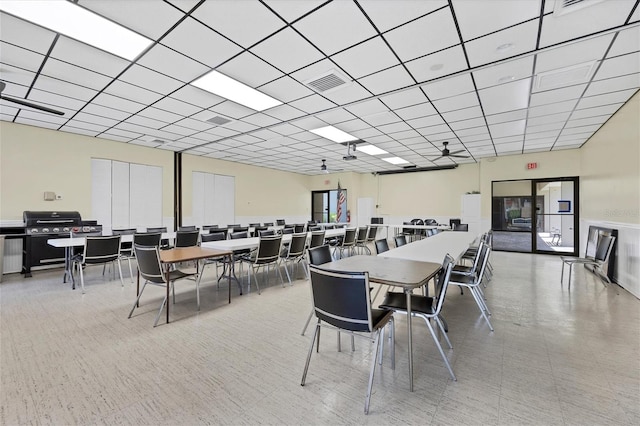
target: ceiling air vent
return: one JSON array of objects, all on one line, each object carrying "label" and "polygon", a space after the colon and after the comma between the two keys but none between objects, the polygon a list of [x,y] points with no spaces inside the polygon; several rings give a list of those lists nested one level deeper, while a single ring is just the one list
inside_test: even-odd
[{"label": "ceiling air vent", "polygon": [[226,124],[232,121],[232,120],[226,118],[221,116],[215,116],[213,117],[206,120],[206,121],[212,124],[218,125],[217,126]]},{"label": "ceiling air vent", "polygon": [[591,79],[592,75],[595,70],[597,61],[593,61],[585,63],[579,64],[568,67],[543,72],[536,75],[533,90],[534,92],[547,90],[579,84],[586,83]]},{"label": "ceiling air vent", "polygon": [[604,0],[556,0],[554,7],[554,15],[560,16],[569,13],[573,12],[598,3],[602,2]]},{"label": "ceiling air vent", "polygon": [[315,91],[321,93],[327,93],[334,90],[346,85],[349,81],[347,77],[337,71],[333,69],[321,75],[310,80],[309,79],[303,83]]},{"label": "ceiling air vent", "polygon": [[167,143],[166,142],[166,141],[158,139],[154,139],[150,141],[152,143],[159,144],[159,145]]}]

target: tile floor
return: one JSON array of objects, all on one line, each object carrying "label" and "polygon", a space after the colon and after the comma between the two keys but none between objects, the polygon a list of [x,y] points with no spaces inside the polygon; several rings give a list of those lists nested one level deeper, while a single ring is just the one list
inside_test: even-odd
[{"label": "tile floor", "polygon": [[545,425],[640,425],[640,301],[622,289],[607,288],[578,266],[570,292],[559,281],[561,263],[559,257],[495,252],[491,259],[496,272],[486,291],[495,332],[490,333],[470,295],[450,288],[444,309],[454,350],[447,352],[459,381],[452,382],[423,323],[414,321],[415,392],[408,392],[406,317],[397,316],[396,370],[390,368],[388,355],[375,377],[370,413],[367,417],[363,412],[371,348],[366,342],[356,340],[356,352],[351,352],[347,336],[343,337],[343,352],[337,353],[335,333],[324,331],[319,354],[313,354],[306,386],[299,385],[311,334],[299,335],[310,308],[309,283],[302,278],[283,288],[273,275],[259,296],[254,290],[240,297],[234,284],[232,304],[226,304],[227,287],[213,284],[214,269],[208,269],[202,286],[202,311],[196,312],[193,281],[179,282],[170,325],[151,326],[164,289],[148,288],[131,320],[126,318],[135,296],[135,286],[125,280],[124,289],[118,281],[105,282],[98,267],[86,273],[86,295],[61,283],[61,270],[38,271],[28,280],[17,274],[5,276],[0,288],[0,425],[42,424],[170,424],[183,425],[206,424],[298,424]]}]

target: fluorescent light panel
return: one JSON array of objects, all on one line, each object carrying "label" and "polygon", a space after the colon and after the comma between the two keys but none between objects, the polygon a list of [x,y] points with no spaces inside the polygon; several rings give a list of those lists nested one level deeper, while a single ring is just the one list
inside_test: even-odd
[{"label": "fluorescent light panel", "polygon": [[395,165],[406,164],[410,163],[409,162],[399,157],[391,157],[387,158],[383,158],[381,159]]},{"label": "fluorescent light panel", "polygon": [[367,145],[363,146],[357,146],[355,150],[360,151],[370,155],[375,155],[388,154],[388,152],[377,147],[373,145]]},{"label": "fluorescent light panel", "polygon": [[0,10],[15,16],[108,52],[129,60],[133,60],[151,44],[151,40],[75,4],[64,0],[41,0],[17,1],[0,1]]},{"label": "fluorescent light panel", "polygon": [[328,126],[324,127],[310,130],[310,132],[335,142],[341,143],[358,140],[358,138],[351,135],[339,129],[332,126]]},{"label": "fluorescent light panel", "polygon": [[282,104],[282,102],[252,88],[242,83],[216,71],[212,71],[190,83],[199,88],[227,99],[257,111],[262,111]]}]

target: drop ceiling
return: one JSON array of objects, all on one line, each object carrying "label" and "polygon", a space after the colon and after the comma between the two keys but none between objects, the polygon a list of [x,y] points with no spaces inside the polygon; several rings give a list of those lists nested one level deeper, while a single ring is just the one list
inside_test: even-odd
[{"label": "drop ceiling", "polygon": [[[331,125],[408,162],[411,166],[428,167],[478,162],[481,158],[579,148],[640,88],[640,8],[638,0],[581,1],[575,9],[556,10],[556,0],[450,0],[360,0],[356,1],[274,0],[253,1],[141,0],[79,0],[76,4],[120,24],[154,41],[149,48],[131,62],[5,13],[0,14],[0,79],[6,83],[3,95],[20,98],[65,112],[61,117],[0,100],[1,120],[132,144],[304,174],[319,174],[322,158],[331,169],[365,173],[402,169],[381,159],[386,155],[370,155],[356,151],[357,160],[343,161],[347,147],[316,135],[309,130]],[[284,104],[258,112],[195,87],[191,83],[214,69],[280,101]],[[438,158],[444,141],[466,158]],[[329,76],[330,88],[322,91],[310,82]]]}]

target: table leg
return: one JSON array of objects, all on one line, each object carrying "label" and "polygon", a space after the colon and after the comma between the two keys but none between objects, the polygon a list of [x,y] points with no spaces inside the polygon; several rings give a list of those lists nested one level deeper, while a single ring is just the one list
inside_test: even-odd
[{"label": "table leg", "polygon": [[166,322],[168,325],[169,321],[169,316],[170,296],[170,279],[169,281],[170,275],[170,264],[167,264],[166,267]]},{"label": "table leg", "polygon": [[[228,302],[230,305],[231,301],[231,274],[229,274],[228,277]],[[231,253],[228,257],[228,260],[230,263],[233,262],[233,256]]]},{"label": "table leg", "polygon": [[412,331],[411,296],[411,289],[405,289],[405,292],[407,300],[407,320],[408,342],[408,350],[409,372],[409,376],[410,392],[413,392],[413,366],[412,343]]}]

